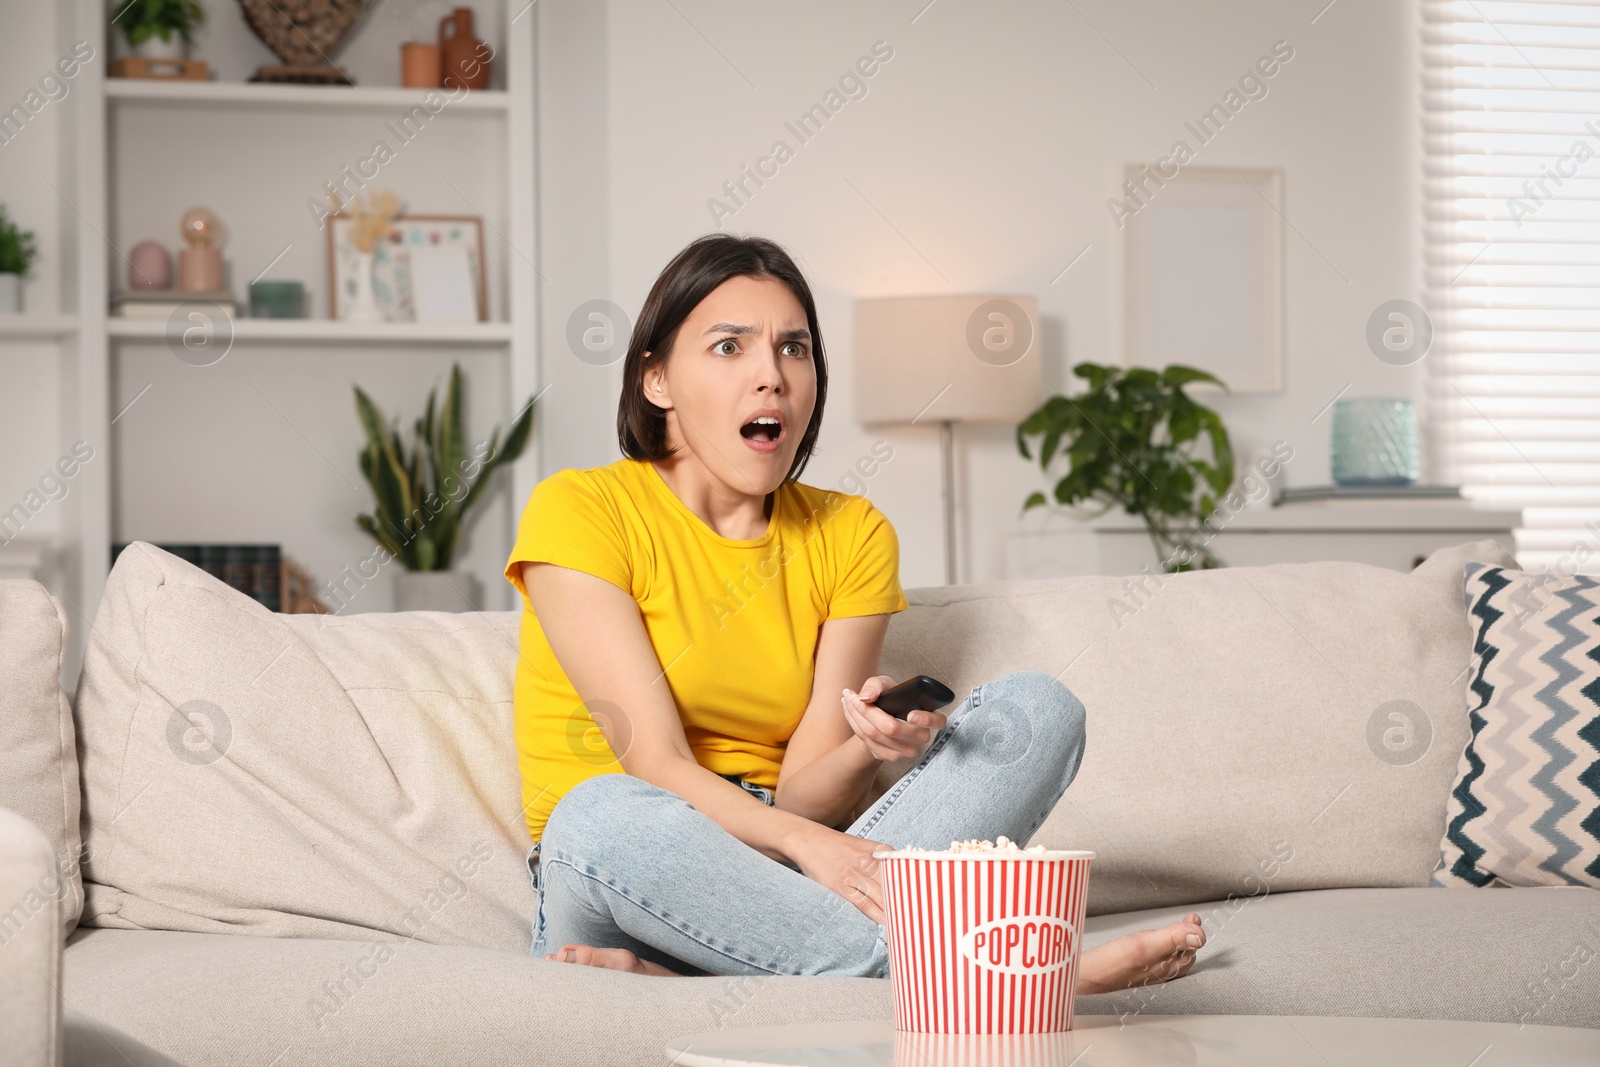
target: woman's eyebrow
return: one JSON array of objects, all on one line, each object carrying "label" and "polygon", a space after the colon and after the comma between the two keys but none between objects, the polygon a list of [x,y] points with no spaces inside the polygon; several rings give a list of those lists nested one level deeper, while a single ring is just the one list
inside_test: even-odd
[{"label": "woman's eyebrow", "polygon": [[[754,326],[745,324],[719,323],[708,328],[702,336],[721,333],[740,335],[752,334],[757,332]],[[779,333],[779,341],[799,340],[808,342],[812,339],[809,330],[805,328],[796,328]]]}]

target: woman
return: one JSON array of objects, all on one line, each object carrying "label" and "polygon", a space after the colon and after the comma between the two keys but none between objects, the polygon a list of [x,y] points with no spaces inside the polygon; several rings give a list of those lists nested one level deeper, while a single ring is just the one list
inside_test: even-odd
[{"label": "woman", "polygon": [[[526,599],[514,701],[525,810],[535,844],[527,860],[540,900],[531,953],[548,959],[645,973],[887,975],[878,848],[944,848],[958,838],[1030,838],[1075,775],[1084,747],[1084,708],[1062,683],[1040,672],[1022,671],[979,686],[954,713],[916,712],[900,722],[872,703],[894,680],[875,675],[891,613],[905,609],[895,529],[865,497],[825,491],[797,482],[819,436],[828,372],[811,290],[790,257],[770,240],[713,234],[690,243],[659,275],[642,308],[627,351],[617,425],[624,459],[603,468],[561,471],[535,487],[505,572]],[[1184,975],[1205,939],[1197,913],[1177,924],[1133,934],[1083,953],[1078,992],[1102,992]],[[866,804],[881,761],[918,760],[879,802]]]}]

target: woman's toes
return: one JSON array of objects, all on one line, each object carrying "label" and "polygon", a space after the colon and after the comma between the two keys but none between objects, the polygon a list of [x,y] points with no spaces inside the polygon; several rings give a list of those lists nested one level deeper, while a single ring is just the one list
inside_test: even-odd
[{"label": "woman's toes", "polygon": [[1193,964],[1198,948],[1206,942],[1203,930],[1197,923],[1177,922],[1164,928],[1139,931],[1085,952],[1080,963],[1078,992],[1083,993],[1099,993],[1164,982],[1185,975]]},{"label": "woman's toes", "polygon": [[655,976],[677,976],[677,973],[653,962],[643,960],[630,950],[618,948],[597,948],[582,944],[570,944],[562,947],[556,954],[546,954],[546,958],[561,962]]}]

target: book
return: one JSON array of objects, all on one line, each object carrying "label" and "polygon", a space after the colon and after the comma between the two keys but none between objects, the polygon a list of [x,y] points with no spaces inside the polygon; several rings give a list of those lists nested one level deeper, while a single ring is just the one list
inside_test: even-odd
[{"label": "book", "polygon": [[[253,598],[272,611],[280,611],[282,607],[282,559],[281,546],[274,544],[185,544],[167,543],[156,546],[200,568],[231,587]],[[111,557],[113,566],[127,543],[115,543],[112,547]]]},{"label": "book", "polygon": [[186,292],[168,289],[130,290],[114,295],[110,303],[110,314],[117,317],[142,318],[166,318],[185,305],[204,304],[216,307],[231,317],[236,314],[237,306],[232,294],[226,291],[204,291]]},{"label": "book", "polygon": [[1337,485],[1283,488],[1274,499],[1273,506],[1302,502],[1347,499],[1411,500],[1428,499],[1462,499],[1459,486],[1420,484],[1392,485],[1374,484],[1370,485]]}]

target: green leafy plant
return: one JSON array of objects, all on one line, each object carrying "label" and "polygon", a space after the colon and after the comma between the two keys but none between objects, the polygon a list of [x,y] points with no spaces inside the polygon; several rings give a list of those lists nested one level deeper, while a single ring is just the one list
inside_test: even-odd
[{"label": "green leafy plant", "polygon": [[130,46],[136,47],[156,36],[166,43],[171,43],[173,33],[177,33],[185,43],[192,43],[192,31],[204,20],[204,12],[197,0],[129,0],[124,4],[114,6],[113,22],[121,28]]},{"label": "green leafy plant", "polygon": [[458,363],[452,369],[442,408],[436,408],[436,389],[430,391],[424,416],[415,422],[411,450],[403,444],[397,425],[387,423],[372,400],[359,386],[354,389],[357,412],[367,439],[359,458],[361,470],[376,497],[373,513],[357,515],[356,524],[411,571],[448,571],[465,521],[482,495],[496,468],[516,460],[526,448],[531,432],[534,405],[530,399],[501,442],[499,427],[469,455],[464,443],[462,373]]},{"label": "green leafy plant", "polygon": [[[1183,390],[1189,383],[1204,382],[1227,388],[1215,375],[1190,367],[1172,364],[1161,371],[1139,367],[1125,368],[1084,362],[1074,367],[1074,374],[1088,383],[1086,390],[1073,396],[1052,396],[1017,427],[1017,443],[1022,456],[1032,460],[1027,438],[1041,438],[1037,462],[1046,473],[1058,452],[1066,457],[1070,467],[1052,489],[1055,502],[1064,506],[1100,504],[1099,515],[1117,507],[1142,520],[1165,571],[1180,571],[1218,566],[1219,560],[1204,546],[1208,539],[1200,524],[1216,507],[1216,496],[1227,491],[1234,479],[1234,457],[1227,429],[1218,413],[1192,400]],[[1023,510],[1048,504],[1046,494],[1036,491],[1027,498]],[[1201,455],[1208,443],[1209,457]]]},{"label": "green leafy plant", "polygon": [[4,204],[0,204],[0,273],[27,275],[37,252],[34,232],[22,230],[11,218]]}]

